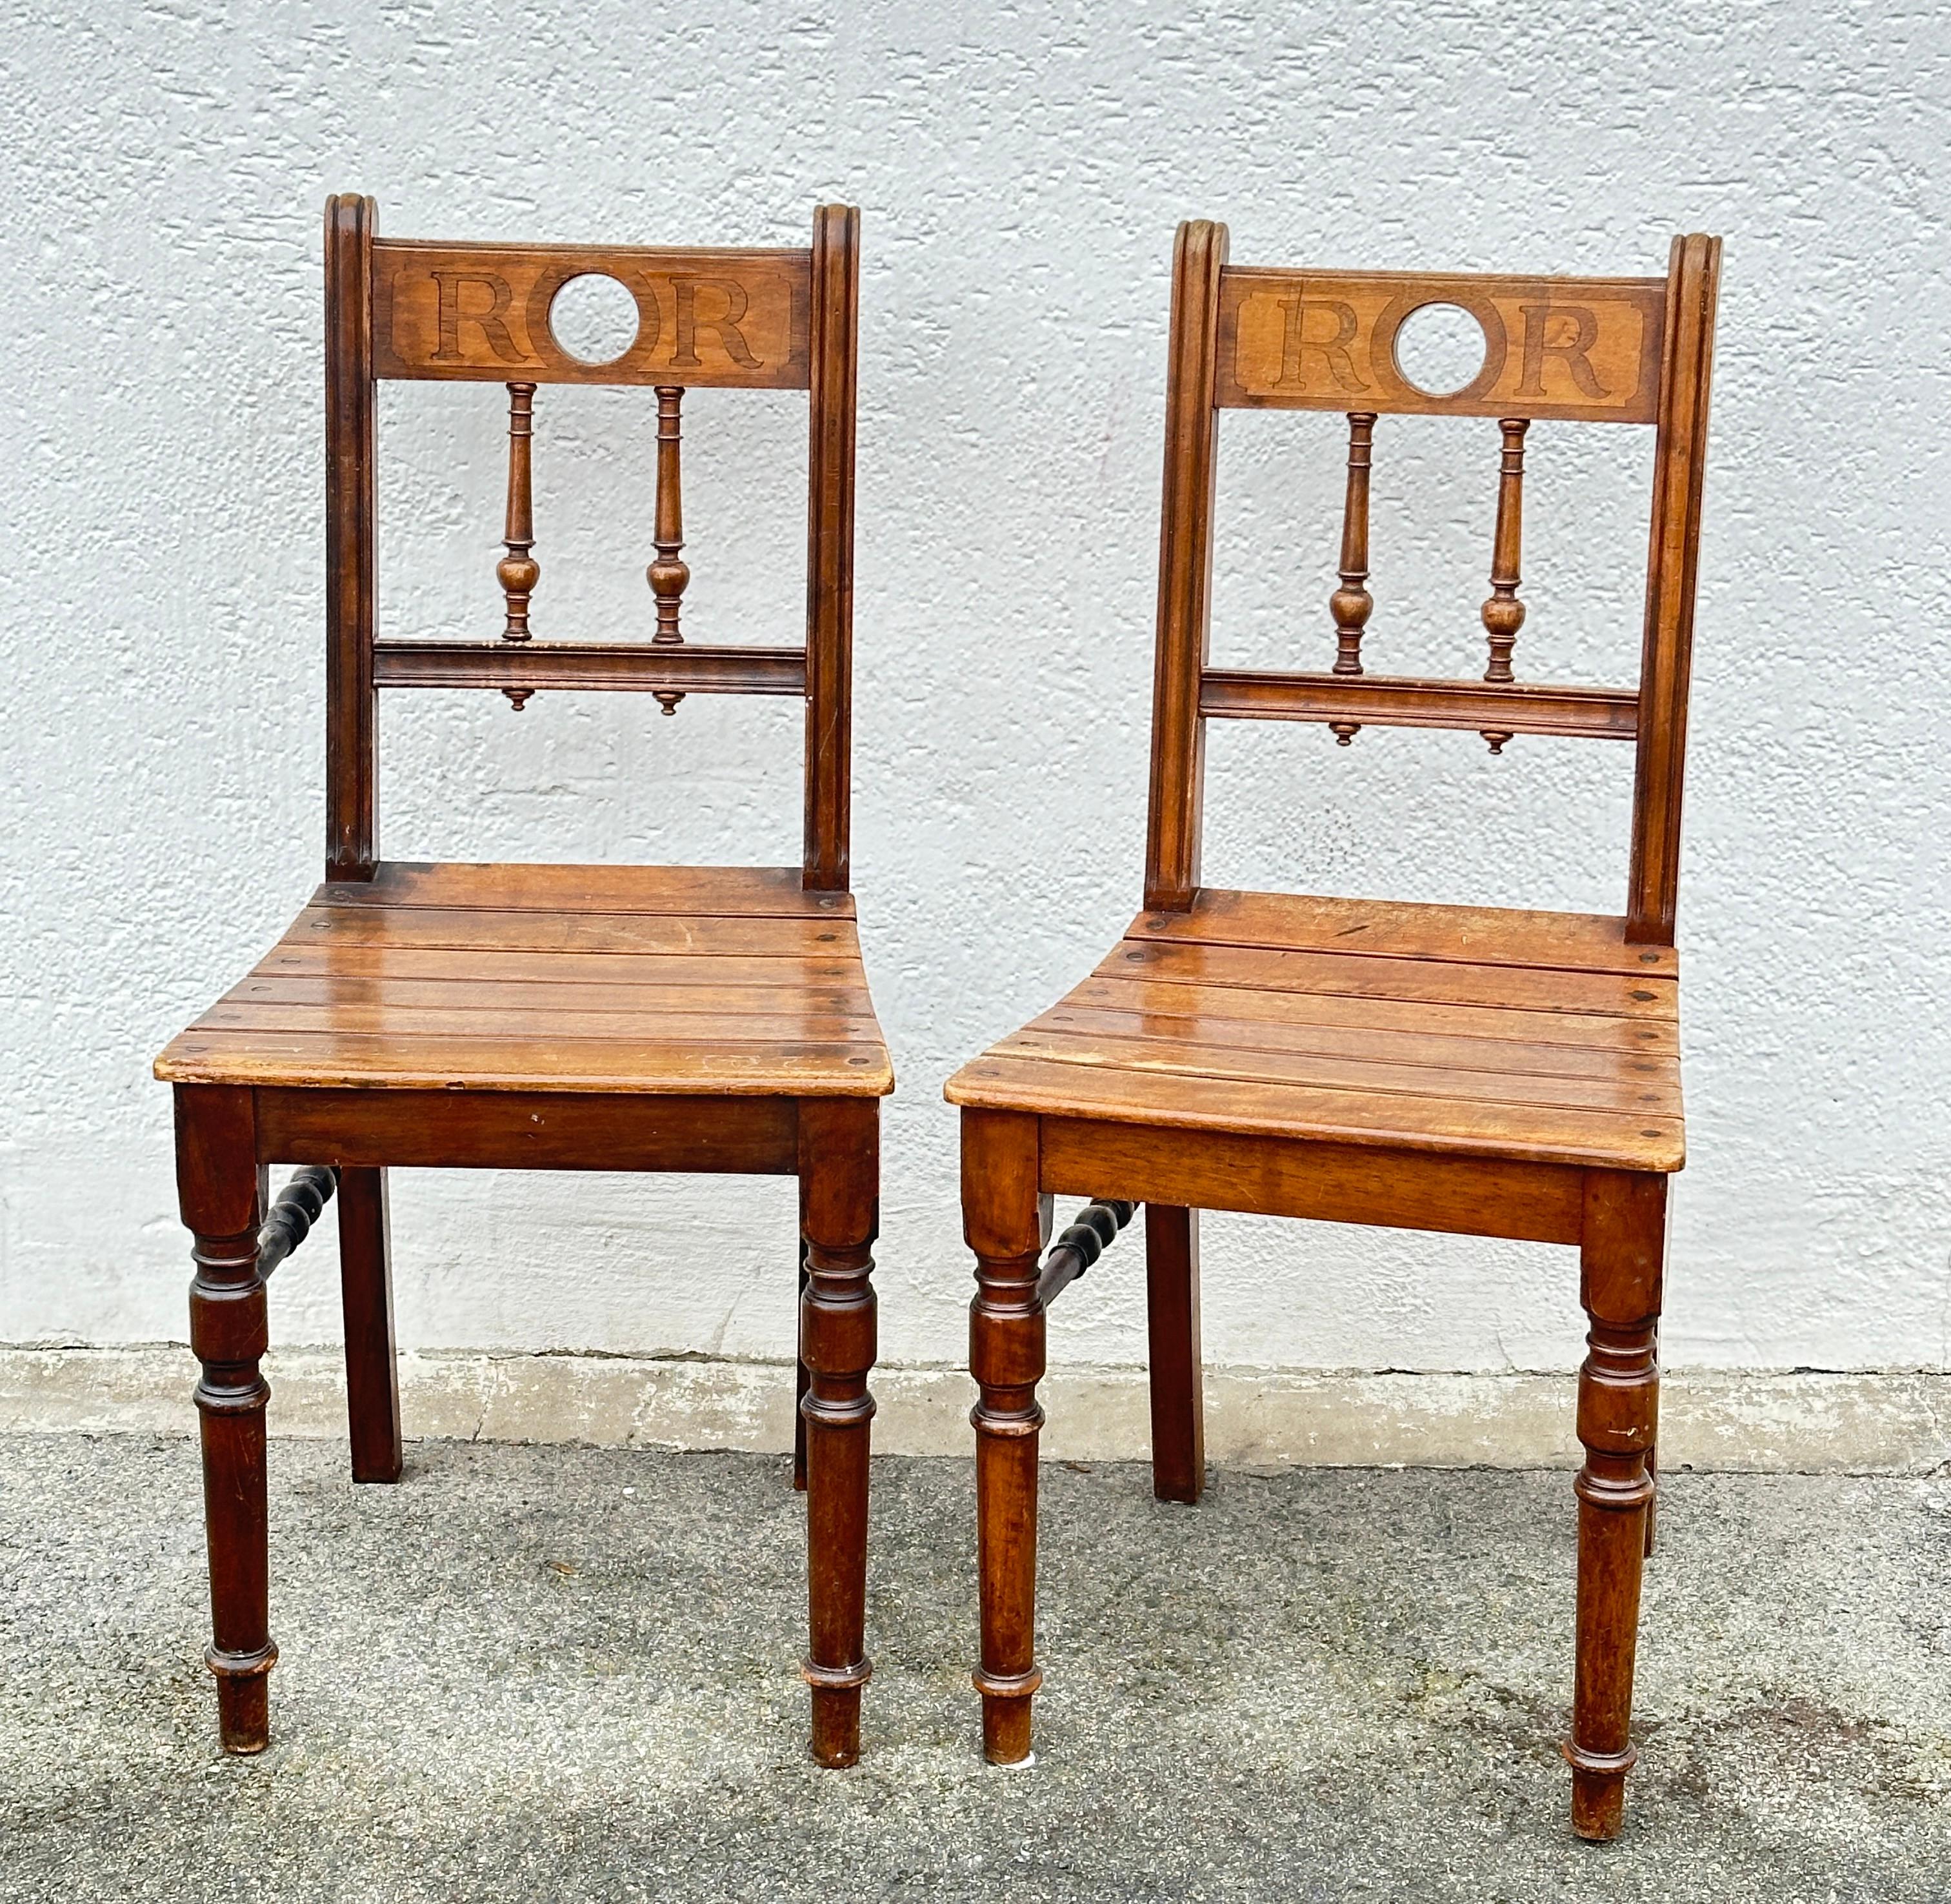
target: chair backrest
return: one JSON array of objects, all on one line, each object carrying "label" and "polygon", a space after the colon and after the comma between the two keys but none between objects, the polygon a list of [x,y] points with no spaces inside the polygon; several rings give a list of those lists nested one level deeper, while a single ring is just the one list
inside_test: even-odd
[{"label": "chair backrest", "polygon": [[[1665,279],[1555,279],[1243,269],[1228,266],[1225,226],[1196,220],[1180,226],[1174,262],[1145,903],[1150,910],[1185,910],[1198,887],[1204,722],[1213,716],[1322,723],[1345,744],[1363,724],[1475,729],[1497,751],[1519,733],[1631,738],[1637,748],[1625,935],[1634,942],[1672,943],[1693,604],[1720,242],[1700,235],[1675,239]],[[1637,690],[1518,684],[1510,657],[1525,610],[1518,596],[1525,442],[1535,419],[1649,424],[1657,429],[1640,676]],[[1330,410],[1346,414],[1349,435],[1340,585],[1328,604],[1338,646],[1331,668],[1316,673],[1224,670],[1208,666],[1217,412],[1228,407]],[[1375,423],[1389,412],[1497,419],[1500,438],[1490,595],[1481,614],[1490,658],[1481,681],[1367,676],[1362,667],[1361,636],[1372,605],[1367,585],[1369,478]],[[1428,395],[1403,373],[1395,342],[1403,320],[1429,304],[1458,305],[1478,320],[1486,345],[1481,373],[1451,395]]]},{"label": "chair backrest", "polygon": [[[848,888],[858,212],[848,207],[819,208],[810,249],[680,249],[425,243],[378,239],[373,200],[345,194],[329,199],[325,217],[328,533],[327,879],[369,879],[376,864],[375,728],[380,688],[475,687],[501,690],[517,709],[538,688],[625,689],[652,692],[669,713],[691,692],[801,695],[807,701],[804,880],[808,889],[841,891]],[[506,385],[510,407],[506,553],[496,568],[507,610],[499,639],[461,641],[379,635],[376,627],[375,393],[382,378],[489,381]],[[704,646],[683,640],[680,419],[683,391],[694,386],[807,389],[810,410],[807,629],[803,647]],[[529,599],[539,579],[530,507],[530,442],[537,388],[551,383],[651,385],[657,398],[657,494],[650,581],[656,630],[645,643],[530,640]],[[617,280],[630,293],[638,316],[635,339],[610,362],[591,364],[564,349],[550,326],[551,306],[563,286],[591,273]]]}]

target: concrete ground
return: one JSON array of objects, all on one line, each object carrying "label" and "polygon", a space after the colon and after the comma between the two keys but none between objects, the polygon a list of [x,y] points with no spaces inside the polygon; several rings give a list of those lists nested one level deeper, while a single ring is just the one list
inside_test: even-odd
[{"label": "concrete ground", "polygon": [[948,1459],[877,1462],[866,1756],[854,1771],[823,1773],[803,1756],[801,1509],[778,1459],[429,1442],[412,1446],[403,1486],[354,1489],[332,1444],[273,1444],[273,1749],[255,1762],[220,1756],[206,1674],[195,1447],[190,1440],[25,1434],[0,1440],[0,1897],[70,1899],[1659,1899],[1951,1900],[1951,1480],[1674,1475],[1663,1489],[1662,1550],[1650,1569],[1628,1831],[1609,1848],[1572,1840],[1557,1740],[1569,1689],[1573,1506],[1563,1474],[1322,1470],[1221,1472],[1197,1510],[1157,1505],[1138,1467],[1046,1469],[1038,1763],[1014,1772],[984,1766],[968,1670],[975,1634],[971,1466]]}]

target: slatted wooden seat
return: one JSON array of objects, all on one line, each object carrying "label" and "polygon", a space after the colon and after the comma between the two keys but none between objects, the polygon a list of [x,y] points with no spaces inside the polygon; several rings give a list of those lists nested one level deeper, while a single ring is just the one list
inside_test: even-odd
[{"label": "slatted wooden seat", "polygon": [[1670,1172],[1683,1162],[1675,951],[1627,941],[1623,919],[1201,890],[1188,913],[1144,913],[1087,981],[957,1075],[951,1091],[960,1105],[1070,1115],[1087,1102],[1135,1123],[1564,1165]]},{"label": "slatted wooden seat", "polygon": [[[1621,1822],[1641,1563],[1652,1543],[1659,1319],[1668,1177],[1684,1163],[1674,926],[1685,715],[1718,242],[1676,239],[1665,279],[1549,279],[1229,269],[1223,226],[1182,226],[1175,267],[1144,910],[1091,975],[1052,1009],[957,1072],[946,1094],[962,1110],[964,1228],[978,1262],[971,1333],[977,1437],[985,1750],[995,1762],[1020,1762],[1031,1749],[1037,1449],[1047,1306],[1145,1203],[1154,1487],[1161,1499],[1196,1501],[1203,1482],[1196,1213],[1201,1206],[1578,1245],[1590,1348],[1580,1378],[1579,1575],[1572,1762],[1574,1827],[1587,1837],[1614,1836]],[[1475,729],[1497,754],[1519,735],[1631,741],[1637,769],[1627,910],[1615,917],[1210,891],[1198,878],[1205,721],[1263,717],[1325,726],[1344,747],[1367,726]],[[1653,425],[1658,432],[1641,679],[1636,690],[1521,682],[1515,678],[1525,451],[1532,424],[1560,419]],[[1314,673],[1220,669],[1208,657],[1217,413],[1240,407],[1338,410],[1347,414],[1347,470],[1331,666]],[[1380,420],[1395,411],[1492,418],[1497,424],[1496,510],[1480,680],[1369,674],[1369,482]],[[1437,302],[1462,306],[1484,332],[1482,370],[1460,390],[1434,396],[1408,381],[1394,348],[1404,319]],[[1067,1194],[1094,1200],[1050,1248],[1050,1199]]]},{"label": "slatted wooden seat", "polygon": [[158,1072],[175,1084],[238,1082],[284,1088],[543,1089],[561,1091],[879,1096],[891,1088],[891,1071],[866,985],[851,894],[807,892],[798,869],[382,864],[370,882],[326,882],[264,960],[164,1052]]},{"label": "slatted wooden seat", "polygon": [[[808,1493],[813,1753],[828,1765],[857,1756],[863,1634],[879,1099],[893,1080],[865,982],[849,882],[851,616],[858,215],[822,208],[810,250],[693,251],[404,243],[377,239],[370,200],[339,196],[326,210],[328,763],[326,881],[267,957],[162,1053],[156,1069],[175,1089],[181,1210],[195,1238],[190,1333],[197,1356],[220,1732],[226,1750],[253,1753],[268,1742],[268,1622],[264,1281],[338,1193],[353,1473],[358,1481],[397,1481],[402,1458],[392,1319],[386,1175],[389,1166],[708,1172],[795,1176],[801,1183],[799,1433],[794,1478]],[[792,869],[416,864],[380,859],[375,819],[377,690],[432,686],[498,690],[518,713],[538,693],[619,689],[651,694],[668,715],[695,693],[790,694],[806,701],[804,853]],[[482,641],[379,632],[375,625],[375,398],[382,377],[504,383],[509,410],[501,629]],[[710,647],[685,638],[680,416],[687,388],[805,389],[810,419],[808,619],[803,647]],[[655,393],[656,495],[642,639],[549,639],[530,480],[541,388],[587,382],[651,386]],[[557,294],[591,274],[623,286],[638,315],[635,338],[607,364],[573,356],[554,329]],[[268,1210],[268,1165],[300,1167]]]}]

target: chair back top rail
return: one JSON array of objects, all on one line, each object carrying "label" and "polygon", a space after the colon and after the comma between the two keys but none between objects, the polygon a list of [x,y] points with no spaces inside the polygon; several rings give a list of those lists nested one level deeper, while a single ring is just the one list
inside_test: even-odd
[{"label": "chair back top rail", "polygon": [[[1217,405],[1649,423],[1656,420],[1668,283],[1664,279],[1547,278],[1385,273],[1321,273],[1227,267],[1219,278]],[[1451,393],[1431,393],[1414,385],[1398,364],[1396,339],[1410,314],[1432,304],[1459,307],[1476,319],[1484,335],[1484,357],[1475,376]]]},{"label": "chair back top rail", "polygon": [[[374,372],[377,377],[597,384],[806,389],[808,385],[811,250],[704,249],[428,244],[376,240],[372,248]],[[604,364],[585,363],[563,349],[551,331],[548,315],[557,293],[574,279],[593,275],[614,279],[632,295],[638,318],[636,336],[621,354]]]},{"label": "chair back top rail", "polygon": [[[849,877],[852,583],[859,214],[846,206],[818,208],[810,246],[797,249],[469,244],[379,239],[373,200],[350,193],[332,198],[326,212],[327,484],[327,879],[367,880],[377,865],[376,709],[379,688],[492,688],[519,710],[541,689],[649,691],[669,714],[691,693],[784,694],[806,700],[804,879],[811,890],[844,891]],[[498,382],[507,390],[507,511],[495,578],[504,597],[499,641],[379,637],[376,627],[376,388],[387,378]],[[806,390],[809,405],[808,606],[804,645],[751,647],[689,642],[682,620],[692,567],[683,557],[681,403],[688,388]],[[645,639],[641,643],[550,639],[548,600],[533,507],[532,462],[546,423],[535,392],[550,383],[650,386],[655,390],[655,492]],[[635,334],[607,362],[587,362],[564,347],[551,321],[563,287],[593,275],[620,284],[635,310]]]},{"label": "chair back top rail", "polygon": [[[1625,932],[1634,941],[1671,944],[1675,914],[1686,712],[1720,241],[1697,234],[1675,239],[1665,279],[1295,270],[1230,266],[1225,226],[1200,220],[1181,226],[1174,263],[1145,902],[1149,910],[1185,910],[1197,892],[1206,719],[1270,719],[1322,723],[1345,746],[1366,726],[1476,729],[1497,753],[1516,734],[1630,739],[1636,744],[1636,773]],[[1561,420],[1650,425],[1657,433],[1640,682],[1636,689],[1519,681],[1512,656],[1528,610],[1519,595],[1525,456],[1539,447],[1531,425]],[[1327,598],[1332,666],[1317,672],[1216,669],[1208,665],[1218,411],[1238,407],[1338,410],[1347,422],[1347,471],[1338,586]],[[1377,420],[1394,413],[1496,420],[1495,526],[1481,623],[1489,661],[1481,680],[1370,675],[1363,652],[1377,607],[1369,523],[1371,468],[1387,445]],[[1432,394],[1413,383],[1400,364],[1397,339],[1406,319],[1429,305],[1456,305],[1475,319],[1484,339],[1481,364],[1459,389]]]}]

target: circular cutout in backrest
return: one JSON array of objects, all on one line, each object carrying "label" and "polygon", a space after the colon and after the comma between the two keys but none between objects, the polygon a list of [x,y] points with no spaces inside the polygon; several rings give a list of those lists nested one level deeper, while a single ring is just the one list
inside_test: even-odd
[{"label": "circular cutout in backrest", "polygon": [[623,357],[635,343],[640,327],[637,301],[628,289],[615,278],[598,273],[585,273],[568,279],[558,288],[549,306],[549,331],[560,348],[579,363],[593,367],[610,364]]},{"label": "circular cutout in backrest", "polygon": [[1423,304],[1409,314],[1397,328],[1393,344],[1396,367],[1403,380],[1422,395],[1432,397],[1452,396],[1468,387],[1484,372],[1491,342],[1478,317],[1455,304],[1439,301]]}]

